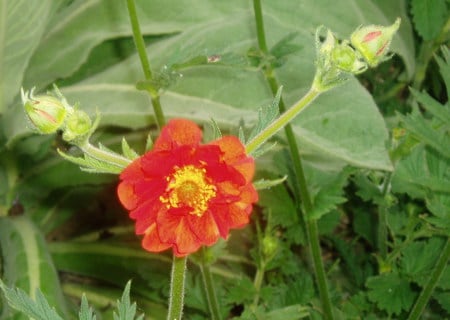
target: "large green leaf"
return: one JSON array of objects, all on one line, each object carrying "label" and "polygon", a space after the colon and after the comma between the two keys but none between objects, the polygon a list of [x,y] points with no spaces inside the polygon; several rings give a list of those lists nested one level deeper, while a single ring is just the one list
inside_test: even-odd
[{"label": "large green leaf", "polygon": [[47,19],[51,12],[51,0],[0,0],[0,114],[4,112],[7,107],[18,93],[22,83],[23,75],[29,60],[39,43],[42,34],[48,21]]},{"label": "large green leaf", "polygon": [[[38,288],[42,291],[49,302],[51,306],[55,307],[59,314],[67,316],[66,304],[60,287],[58,275],[52,261],[47,249],[45,240],[40,232],[26,216],[17,216],[13,217],[0,217],[0,243],[2,258],[3,279],[7,286],[12,286],[20,288],[26,292],[30,297],[35,298],[36,290]],[[1,316],[2,319],[10,319],[11,314],[6,308]]]},{"label": "large green leaf", "polygon": [[[240,118],[251,124],[256,118],[256,109],[272,100],[271,94],[261,73],[255,68],[242,63],[249,48],[257,45],[251,2],[232,0],[224,4],[205,1],[189,2],[161,1],[139,2],[142,28],[146,34],[177,32],[179,33],[149,46],[148,50],[154,70],[201,55],[221,54],[224,59],[232,54],[236,59],[230,64],[198,66],[182,70],[183,77],[161,97],[167,117],[187,117],[203,123],[213,117],[222,127],[237,128]],[[371,97],[357,81],[351,80],[345,85],[321,96],[293,124],[306,158],[326,167],[348,164],[375,169],[392,170],[385,146],[385,141],[388,137],[384,122]],[[316,27],[325,23],[342,37],[348,37],[352,30],[364,23],[391,24],[392,18],[383,13],[388,11],[385,3],[379,8],[375,2],[367,1],[358,4],[335,0],[331,6],[326,0],[296,2],[285,0],[263,2],[266,31],[270,47],[292,32],[296,32],[295,44],[304,49],[288,57],[287,62],[277,71],[286,101],[291,105],[305,93],[313,77],[315,55],[313,34]],[[61,22],[51,30],[35,56],[27,74],[27,84],[41,86],[60,77],[67,77],[85,60],[91,48],[106,39],[130,34],[125,11],[112,5],[105,9],[102,1],[74,2],[73,14],[61,14]],[[103,115],[102,125],[114,125],[135,128],[154,123],[149,101],[145,94],[135,91],[134,84],[143,77],[136,55],[100,73],[62,90],[72,102],[80,101],[82,108],[93,113],[97,106]],[[402,55],[410,74],[414,67],[410,25],[405,23],[394,41],[393,49]],[[28,132],[23,115],[16,111],[8,113],[5,129],[10,142]],[[175,19],[175,13],[185,8],[186,12],[196,12],[191,17],[186,13]],[[44,53],[39,53],[44,48],[53,48]],[[397,14],[404,16],[401,9]]]}]

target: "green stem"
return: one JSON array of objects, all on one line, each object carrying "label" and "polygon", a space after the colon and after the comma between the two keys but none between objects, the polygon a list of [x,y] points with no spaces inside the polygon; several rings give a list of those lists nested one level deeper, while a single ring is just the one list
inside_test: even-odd
[{"label": "green stem", "polygon": [[[127,5],[134,39],[136,47],[141,63],[142,69],[144,73],[146,80],[152,80],[153,77],[145,46],[145,43],[141,32],[136,10],[135,1],[133,0],[127,0]],[[151,100],[155,116],[155,118],[160,129],[165,125],[165,118],[162,109],[159,96],[157,95],[155,96],[151,94]]]},{"label": "green stem", "polygon": [[100,161],[104,162],[123,168],[127,167],[132,161],[118,154],[106,151],[98,148],[88,142],[79,146],[79,147],[84,153]]},{"label": "green stem", "polygon": [[[303,219],[305,223],[309,246],[313,261],[313,265],[323,309],[324,318],[329,320],[333,319],[332,304],[329,296],[324,266],[322,260],[321,250],[318,229],[316,220],[310,219],[308,213],[312,211],[312,203],[307,186],[305,176],[297,142],[292,127],[289,122],[294,118],[319,95],[322,91],[312,86],[308,92],[292,107],[286,111],[285,105],[283,99],[280,99],[279,107],[282,115],[268,127],[247,144],[246,149],[249,153],[254,150],[283,127],[284,127],[294,168],[295,180],[296,186],[299,191],[301,199],[303,203]],[[268,54],[268,50],[265,37],[263,18],[260,0],[253,0],[258,42],[259,48],[264,54]],[[265,75],[274,97],[280,86],[274,75],[272,66],[270,64],[265,67]],[[263,277],[264,273],[258,269],[255,279],[255,286],[256,288],[258,279]]]},{"label": "green stem", "polygon": [[252,305],[255,310],[257,306],[259,301],[261,291],[262,283],[264,278],[265,270],[265,264],[261,264],[263,265],[259,266],[256,272],[254,280],[255,294]]},{"label": "green stem", "polygon": [[450,258],[450,238],[447,238],[447,241],[431,275],[410,312],[410,313],[407,319],[410,320],[418,320],[427,304],[436,285],[443,273],[445,269]]},{"label": "green stem", "polygon": [[173,259],[170,290],[169,305],[167,320],[181,320],[182,316],[184,296],[185,278],[186,265],[187,257],[178,258],[174,255]]},{"label": "green stem", "polygon": [[274,135],[291,121],[307,106],[321,93],[314,88],[311,88],[296,104],[286,111],[281,115],[271,124],[257,135],[250,141],[246,145],[246,152],[250,153],[256,150],[257,148]]},{"label": "green stem", "polygon": [[221,318],[217,297],[214,286],[209,264],[205,260],[205,250],[206,249],[202,248],[202,257],[200,267],[201,272],[206,293],[210,312],[211,320],[220,320]]},{"label": "green stem", "polygon": [[385,203],[379,206],[378,215],[378,220],[377,241],[377,245],[380,256],[385,259],[387,255],[387,240],[388,234],[387,221],[388,205],[386,202],[386,197],[389,191],[391,180],[392,175],[391,172],[386,173],[384,183],[383,181],[382,195]]}]

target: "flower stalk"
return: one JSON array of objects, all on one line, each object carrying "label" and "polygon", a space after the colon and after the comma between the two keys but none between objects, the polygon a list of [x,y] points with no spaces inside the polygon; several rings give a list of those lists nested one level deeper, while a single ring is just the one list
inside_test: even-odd
[{"label": "flower stalk", "polygon": [[[246,151],[249,153],[255,150],[264,142],[284,127],[288,142],[291,157],[294,165],[295,183],[300,193],[300,197],[303,202],[303,219],[305,223],[308,240],[313,262],[313,266],[318,286],[324,314],[324,319],[334,319],[326,280],[326,276],[321,256],[320,242],[318,232],[317,221],[312,219],[308,219],[308,214],[312,209],[312,203],[307,186],[302,163],[296,139],[290,123],[306,106],[310,105],[312,101],[322,93],[313,86],[310,89],[293,107],[286,111],[283,99],[280,99],[279,109],[283,114],[268,127],[259,134],[246,145]],[[261,5],[260,0],[253,0],[258,43],[260,48],[264,54],[268,54],[266,42]],[[268,64],[265,71],[266,78],[269,83],[273,95],[275,96],[279,86],[278,82],[275,77],[272,67]],[[263,279],[264,273],[258,269],[258,273],[255,278],[255,287],[260,287]],[[258,302],[257,298],[254,302],[255,307]]]},{"label": "flower stalk", "polygon": [[220,320],[221,318],[218,301],[212,276],[210,268],[210,265],[207,260],[206,253],[207,248],[203,247],[201,254],[201,262],[199,265],[201,272],[204,286],[206,293],[210,314],[211,320]]},{"label": "flower stalk", "polygon": [[[136,47],[144,74],[146,80],[150,82],[153,78],[153,76],[145,47],[145,43],[142,35],[139,23],[134,0],[127,0],[128,11],[134,39]],[[155,114],[155,118],[160,130],[165,124],[165,119],[160,100],[159,94],[152,90],[148,90],[150,95],[154,113]]]},{"label": "flower stalk", "polygon": [[182,316],[184,301],[185,276],[187,257],[181,257],[181,258],[174,256],[173,259],[171,278],[170,290],[169,305],[167,320],[181,320]]}]

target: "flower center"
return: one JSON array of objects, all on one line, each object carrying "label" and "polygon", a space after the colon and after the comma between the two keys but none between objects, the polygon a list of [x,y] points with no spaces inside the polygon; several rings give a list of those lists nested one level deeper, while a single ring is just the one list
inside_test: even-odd
[{"label": "flower center", "polygon": [[198,168],[193,165],[188,165],[178,169],[172,175],[167,177],[168,185],[166,189],[167,194],[159,198],[162,203],[165,203],[168,209],[173,208],[179,208],[185,206],[192,208],[192,211],[188,212],[201,217],[207,209],[209,200],[216,195],[216,189],[214,185],[210,184],[206,175],[206,170],[203,168]]}]

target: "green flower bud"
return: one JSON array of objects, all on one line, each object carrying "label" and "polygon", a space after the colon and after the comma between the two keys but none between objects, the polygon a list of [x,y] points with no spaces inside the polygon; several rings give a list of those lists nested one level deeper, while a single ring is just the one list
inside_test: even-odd
[{"label": "green flower bud", "polygon": [[359,56],[355,50],[350,46],[349,46],[347,42],[343,42],[334,48],[331,53],[331,58],[334,64],[340,69],[347,72],[354,74],[358,74],[364,72],[367,68],[367,64],[360,60]]},{"label": "green flower bud", "polygon": [[263,238],[262,245],[262,252],[264,256],[267,260],[271,260],[275,255],[278,249],[278,239],[273,236],[267,235]]},{"label": "green flower bud", "polygon": [[63,139],[68,142],[71,142],[75,140],[82,140],[86,138],[89,134],[92,127],[92,123],[90,118],[87,113],[81,110],[74,109],[76,110],[69,114],[66,120],[65,126],[63,134]]},{"label": "green flower bud", "polygon": [[30,92],[24,92],[22,89],[22,100],[26,114],[39,133],[44,134],[50,134],[55,132],[63,126],[68,111],[64,102],[51,95],[43,95],[33,96],[34,87]]},{"label": "green flower bud", "polygon": [[361,27],[351,35],[351,43],[354,47],[362,56],[369,65],[370,67],[374,67],[391,57],[388,53],[390,44],[394,35],[399,28],[401,19],[397,18],[395,22],[390,26],[386,27],[382,26],[372,25]]}]

